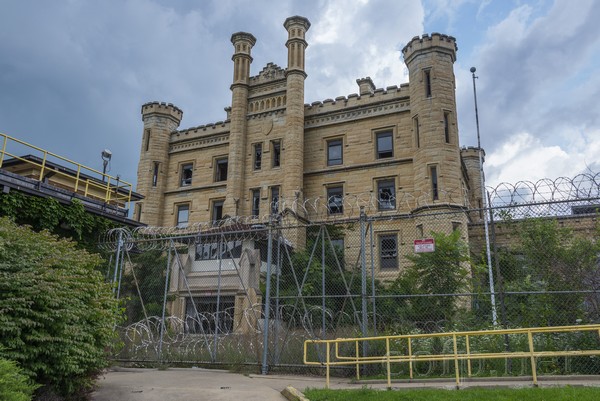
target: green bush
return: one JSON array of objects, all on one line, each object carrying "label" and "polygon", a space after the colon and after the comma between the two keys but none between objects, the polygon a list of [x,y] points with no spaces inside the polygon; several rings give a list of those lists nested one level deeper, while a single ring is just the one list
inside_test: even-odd
[{"label": "green bush", "polygon": [[37,233],[27,227],[18,226],[5,218],[0,219],[0,356],[18,362],[26,374],[40,384],[47,385],[62,395],[74,394],[91,385],[92,378],[106,365],[105,350],[111,343],[114,337],[113,329],[118,315],[118,305],[112,294],[111,288],[94,268],[101,261],[99,257],[77,248],[73,241],[61,240],[45,231]]},{"label": "green bush", "polygon": [[30,380],[17,365],[14,361],[12,361],[0,358],[0,400],[5,401],[27,401],[31,400],[33,393],[38,386],[30,381]]}]

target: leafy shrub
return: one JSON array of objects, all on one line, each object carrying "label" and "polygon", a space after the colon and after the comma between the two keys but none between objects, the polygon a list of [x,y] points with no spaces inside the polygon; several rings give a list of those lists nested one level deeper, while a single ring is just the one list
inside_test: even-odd
[{"label": "leafy shrub", "polygon": [[38,386],[31,382],[30,380],[17,365],[15,362],[6,359],[0,358],[0,400],[7,401],[27,401],[31,400],[34,391]]},{"label": "leafy shrub", "polygon": [[37,233],[27,227],[18,226],[5,218],[0,218],[0,312],[0,356],[19,362],[24,372],[41,384],[48,385],[63,395],[72,394],[91,384],[91,378],[106,365],[105,348],[110,345],[114,336],[113,328],[117,318],[118,306],[109,285],[104,283],[102,277],[94,268],[100,261],[99,257],[77,248],[73,241],[61,240],[45,231]]}]

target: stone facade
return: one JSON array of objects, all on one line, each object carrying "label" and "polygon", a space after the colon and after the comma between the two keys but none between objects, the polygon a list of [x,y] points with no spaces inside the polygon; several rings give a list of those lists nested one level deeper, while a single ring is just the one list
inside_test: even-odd
[{"label": "stone facade", "polygon": [[[288,65],[285,69],[270,63],[255,76],[250,76],[251,52],[256,40],[252,34],[241,32],[233,34],[231,40],[234,47],[233,66],[232,101],[224,121],[179,130],[182,111],[172,104],[154,102],[142,105],[143,134],[138,173],[138,191],[146,197],[136,208],[135,219],[152,226],[171,226],[213,221],[224,217],[257,215],[260,220],[283,205],[305,218],[357,216],[357,210],[347,206],[332,212],[331,196],[341,196],[346,200],[370,197],[378,214],[418,214],[424,207],[453,210],[479,206],[481,200],[479,178],[478,149],[460,149],[456,112],[454,64],[457,47],[454,38],[436,33],[413,38],[402,51],[409,73],[409,83],[378,89],[369,77],[357,79],[359,93],[305,104],[304,97],[306,35],[311,25],[305,17],[293,16],[283,23],[287,33]],[[321,199],[322,211],[313,210],[317,216],[300,207],[305,200]]]}]

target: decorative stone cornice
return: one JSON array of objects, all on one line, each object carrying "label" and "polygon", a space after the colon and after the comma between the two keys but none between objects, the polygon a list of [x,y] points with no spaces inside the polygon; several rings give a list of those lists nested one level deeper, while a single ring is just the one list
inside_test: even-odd
[{"label": "decorative stone cornice", "polygon": [[229,142],[229,133],[224,134],[218,134],[200,138],[188,140],[184,139],[178,142],[172,142],[169,148],[169,153],[178,153],[178,152],[194,150],[212,147],[214,146],[227,145]]},{"label": "decorative stone cornice", "polygon": [[[360,105],[355,107],[342,109],[338,111],[328,111],[325,107],[321,113],[305,116],[305,129],[320,127],[345,122],[364,119],[366,117],[370,117],[379,116],[401,112],[410,111],[410,103],[409,98],[395,100],[392,102],[388,101],[379,103]],[[331,99],[328,99],[323,102],[315,102],[306,108],[312,108],[325,106],[329,103],[336,102]]]}]

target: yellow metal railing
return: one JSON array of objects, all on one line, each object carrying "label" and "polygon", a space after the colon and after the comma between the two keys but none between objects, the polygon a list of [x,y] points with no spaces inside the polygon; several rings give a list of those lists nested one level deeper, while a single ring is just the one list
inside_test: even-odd
[{"label": "yellow metal railing", "polygon": [[[537,386],[537,372],[536,359],[540,357],[559,357],[600,355],[600,349],[571,350],[555,351],[536,351],[534,344],[534,335],[556,333],[596,331],[600,337],[600,324],[592,325],[563,326],[496,330],[434,333],[354,338],[341,338],[329,340],[305,340],[304,345],[304,364],[324,366],[326,371],[326,388],[330,386],[330,368],[334,366],[356,366],[356,379],[360,381],[360,366],[370,364],[386,364],[387,386],[391,389],[391,364],[396,363],[408,363],[410,379],[413,378],[414,364],[418,362],[445,361],[454,361],[456,387],[460,385],[460,376],[459,361],[467,361],[467,376],[471,377],[472,371],[471,360],[514,358],[526,358],[530,359],[533,384]],[[527,337],[527,349],[521,351],[487,352],[472,349],[470,340],[479,336],[504,336],[506,335],[522,335]],[[434,338],[446,338],[452,341],[453,353],[431,354],[413,353],[413,344],[416,339],[432,339]],[[381,355],[360,356],[361,343],[368,343],[385,342],[385,353]],[[324,361],[311,361],[308,356],[310,347],[325,347]],[[398,350],[391,350],[391,341],[395,344],[406,342],[406,354],[398,354]],[[340,346],[345,346],[353,351],[354,355],[342,355]],[[464,348],[459,349],[459,343],[464,344]],[[335,350],[332,356],[332,346]]]},{"label": "yellow metal railing", "polygon": [[[0,132],[0,139],[2,143],[0,154],[0,169],[5,161],[9,158],[18,160],[35,169],[39,169],[39,175],[36,170],[37,180],[42,181],[47,173],[51,172],[64,180],[63,185],[73,192],[82,194],[83,196],[101,201],[105,203],[121,205],[131,201],[133,189],[132,184],[78,163]],[[24,149],[25,154],[33,151],[33,155],[42,161],[40,162],[23,158],[23,154],[14,154],[15,150],[10,150],[11,145]],[[54,168],[53,163],[60,167],[70,171],[63,171],[59,168]],[[58,162],[49,162],[49,157],[57,160]]]}]

